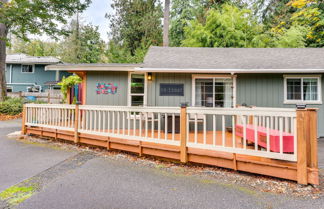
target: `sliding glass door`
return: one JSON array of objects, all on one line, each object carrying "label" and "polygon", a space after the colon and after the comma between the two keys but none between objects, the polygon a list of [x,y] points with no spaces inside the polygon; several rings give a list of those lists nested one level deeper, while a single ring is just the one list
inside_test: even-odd
[{"label": "sliding glass door", "polygon": [[198,107],[223,107],[227,108],[234,107],[234,83],[233,78],[229,77],[210,77],[206,78],[202,77],[194,77],[194,87],[195,91],[194,98],[194,105]]}]

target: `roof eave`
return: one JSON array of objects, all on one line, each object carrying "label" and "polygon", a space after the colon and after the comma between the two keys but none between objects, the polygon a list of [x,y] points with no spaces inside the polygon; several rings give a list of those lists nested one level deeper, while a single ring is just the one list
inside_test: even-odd
[{"label": "roof eave", "polygon": [[137,67],[135,66],[91,66],[65,65],[49,65],[45,67],[46,72],[47,71],[68,71],[75,72],[94,71],[126,71],[124,72],[133,71]]},{"label": "roof eave", "polygon": [[162,72],[166,73],[170,72],[183,73],[232,73],[230,74],[237,73],[309,73],[324,73],[324,69],[203,69],[191,68],[193,69],[185,68],[149,68],[151,67],[144,68],[137,68],[139,67],[135,68],[135,71],[140,72]]},{"label": "roof eave", "polygon": [[6,64],[28,64],[33,65],[37,64],[42,65],[54,65],[59,63],[61,62],[29,62],[13,61],[9,61],[11,62],[6,62]]}]

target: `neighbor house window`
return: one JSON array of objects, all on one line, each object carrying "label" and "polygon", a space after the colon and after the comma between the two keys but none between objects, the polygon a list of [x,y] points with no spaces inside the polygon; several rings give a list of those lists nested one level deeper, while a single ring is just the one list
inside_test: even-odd
[{"label": "neighbor house window", "polygon": [[293,76],[291,77],[285,76],[285,103],[291,103],[295,104],[296,103],[308,103],[313,104],[320,103],[322,102],[321,93],[321,77],[319,76],[312,76],[298,77]]},{"label": "neighbor house window", "polygon": [[129,105],[132,106],[145,106],[146,104],[146,75],[143,73],[137,74],[139,73],[130,73],[129,80]]},{"label": "neighbor house window", "polygon": [[7,87],[7,92],[13,92],[13,88],[8,86]]},{"label": "neighbor house window", "polygon": [[34,71],[34,66],[32,65],[22,65],[22,67],[21,72],[24,73],[33,73]]},{"label": "neighbor house window", "polygon": [[193,78],[193,98],[194,98],[193,102],[194,106],[203,107],[234,107],[235,105],[234,95],[235,89],[234,90],[235,79],[229,76],[224,76],[220,77],[216,76],[201,76],[195,75]]}]

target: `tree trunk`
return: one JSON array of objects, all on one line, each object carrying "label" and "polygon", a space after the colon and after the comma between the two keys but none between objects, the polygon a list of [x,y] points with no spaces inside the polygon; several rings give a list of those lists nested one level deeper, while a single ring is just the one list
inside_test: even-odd
[{"label": "tree trunk", "polygon": [[163,45],[164,47],[168,47],[169,45],[169,27],[170,11],[170,0],[165,0],[164,13],[164,18],[163,35]]},{"label": "tree trunk", "polygon": [[[3,101],[7,94],[6,83],[5,73],[6,63],[6,44],[8,31],[6,25],[0,23],[0,102]],[[6,4],[7,0],[0,0],[1,1]]]}]

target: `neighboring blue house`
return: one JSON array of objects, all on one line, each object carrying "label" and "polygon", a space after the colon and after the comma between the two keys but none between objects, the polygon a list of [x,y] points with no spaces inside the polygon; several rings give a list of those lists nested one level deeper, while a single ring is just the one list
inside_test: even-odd
[{"label": "neighboring blue house", "polygon": [[50,71],[45,71],[45,66],[47,65],[60,63],[59,59],[52,57],[37,57],[29,56],[25,54],[14,54],[10,55],[7,55],[6,62],[6,73],[7,91],[9,92],[32,91],[36,92],[41,91],[52,88],[58,88],[57,84],[61,79],[64,75],[68,75],[68,72]]}]

